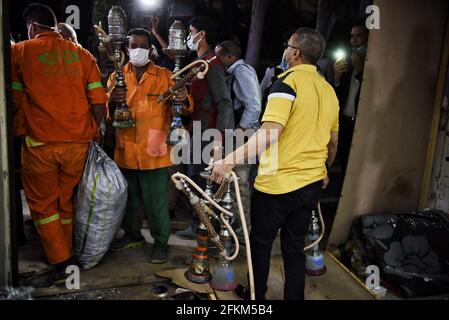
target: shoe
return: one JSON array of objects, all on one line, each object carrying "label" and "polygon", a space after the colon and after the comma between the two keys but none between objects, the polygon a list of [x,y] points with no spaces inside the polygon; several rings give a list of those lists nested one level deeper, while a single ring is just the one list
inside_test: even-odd
[{"label": "shoe", "polygon": [[248,288],[243,286],[244,285],[239,284],[238,285],[234,291],[235,294],[241,299],[245,301],[247,301],[251,300],[250,291]]},{"label": "shoe", "polygon": [[168,248],[166,248],[154,247],[152,254],[150,258],[150,263],[155,264],[162,264],[167,262],[168,260]]},{"label": "shoe", "polygon": [[189,226],[189,227],[183,230],[175,232],[175,236],[181,239],[188,240],[196,240],[197,236],[196,232],[193,230],[191,226]]},{"label": "shoe", "polygon": [[114,241],[110,249],[110,251],[115,252],[123,251],[123,250],[140,247],[144,245],[145,243],[144,237],[138,240],[133,239],[129,236],[125,234],[125,236],[121,239]]},{"label": "shoe", "polygon": [[65,270],[57,270],[55,269],[51,275],[51,280],[54,285],[57,285],[64,284],[66,280],[70,275],[65,272]]},{"label": "shoe", "polygon": [[51,280],[55,285],[64,284],[66,280],[71,274],[66,272],[68,266],[74,265],[78,266],[76,259],[72,257],[67,260],[63,262],[59,263],[55,265],[55,269],[52,274],[51,276]]}]

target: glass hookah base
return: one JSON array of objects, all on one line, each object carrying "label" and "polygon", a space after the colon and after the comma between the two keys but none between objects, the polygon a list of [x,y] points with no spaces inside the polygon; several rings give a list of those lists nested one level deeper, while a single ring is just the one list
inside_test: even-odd
[{"label": "glass hookah base", "polygon": [[121,121],[115,120],[112,125],[115,128],[119,129],[130,128],[134,128],[136,125],[134,121],[130,119],[131,120],[119,120]]},{"label": "glass hookah base", "polygon": [[327,271],[326,265],[325,267],[324,265],[321,269],[317,270],[312,270],[306,269],[305,272],[307,275],[312,276],[320,276],[324,275]]},{"label": "glass hookah base", "polygon": [[166,143],[171,146],[175,146],[179,144],[180,146],[184,146],[188,144],[189,144],[188,134],[187,130],[182,127],[177,127],[175,128],[170,128],[170,129],[167,136]]},{"label": "glass hookah base", "polygon": [[196,274],[192,272],[190,268],[184,274],[186,279],[191,282],[197,284],[204,284],[209,283],[212,278],[212,275],[208,272],[207,271],[202,273],[203,274]]},{"label": "glass hookah base", "polygon": [[232,291],[236,289],[237,285],[235,278],[235,272],[231,266],[216,266],[213,275],[210,285],[211,288],[218,291]]}]

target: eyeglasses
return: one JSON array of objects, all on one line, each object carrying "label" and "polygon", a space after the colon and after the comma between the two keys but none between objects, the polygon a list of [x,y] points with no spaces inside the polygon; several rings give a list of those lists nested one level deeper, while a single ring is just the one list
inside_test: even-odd
[{"label": "eyeglasses", "polygon": [[289,47],[299,50],[301,50],[299,48],[288,44],[289,43],[285,42],[283,43],[284,49],[287,49]]}]

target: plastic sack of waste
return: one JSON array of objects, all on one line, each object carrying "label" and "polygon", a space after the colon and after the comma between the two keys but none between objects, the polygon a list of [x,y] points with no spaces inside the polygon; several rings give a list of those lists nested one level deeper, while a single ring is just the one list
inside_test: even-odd
[{"label": "plastic sack of waste", "polygon": [[75,242],[74,249],[76,257],[84,269],[88,269],[93,267],[98,264],[109,249],[111,244],[124,216],[127,199],[127,183],[124,176],[113,160],[109,158],[105,152],[95,141],[90,144],[84,171],[83,176],[79,184],[75,204],[74,228]]}]

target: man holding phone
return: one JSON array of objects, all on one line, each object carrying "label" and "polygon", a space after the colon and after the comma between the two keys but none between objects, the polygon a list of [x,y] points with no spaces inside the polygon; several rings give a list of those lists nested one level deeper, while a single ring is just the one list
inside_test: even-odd
[{"label": "man holding phone", "polygon": [[352,53],[350,59],[348,59],[342,55],[338,57],[334,65],[334,79],[333,84],[338,97],[341,109],[340,115],[339,148],[339,154],[342,165],[343,173],[346,172],[357,112],[366,54],[367,50],[368,34],[368,30],[363,22],[353,25],[351,32],[351,41]]}]

